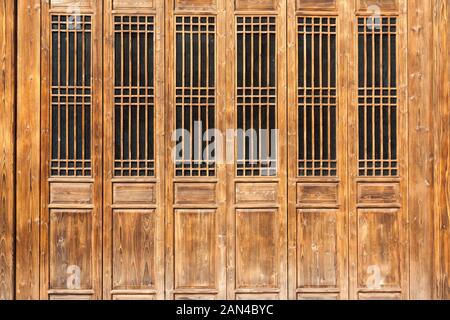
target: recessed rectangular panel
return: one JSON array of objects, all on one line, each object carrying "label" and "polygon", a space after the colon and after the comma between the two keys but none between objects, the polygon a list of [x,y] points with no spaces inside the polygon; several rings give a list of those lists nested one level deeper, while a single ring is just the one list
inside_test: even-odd
[{"label": "recessed rectangular panel", "polygon": [[50,251],[49,261],[50,267],[50,289],[68,289],[73,290],[92,289],[92,261],[93,257],[92,244],[92,211],[86,210],[50,210],[50,217],[49,243]]},{"label": "recessed rectangular panel", "polygon": [[140,295],[134,294],[126,295],[122,294],[118,295],[117,294],[113,295],[113,300],[123,300],[140,301],[151,300],[155,300],[155,296],[153,295]]},{"label": "recessed rectangular panel", "polygon": [[397,11],[398,9],[398,0],[358,0],[358,10],[364,10],[362,11],[369,10],[374,11],[378,10],[385,11]]},{"label": "recessed rectangular panel", "polygon": [[397,210],[358,210],[358,243],[357,247],[358,253],[358,264],[357,268],[358,272],[358,287],[373,290],[382,290],[386,288],[400,288],[400,249],[401,245],[399,241],[399,218],[400,212]]},{"label": "recessed rectangular panel", "polygon": [[336,8],[336,0],[296,0],[297,5],[297,9],[304,9],[302,10],[309,9],[332,10]]},{"label": "recessed rectangular panel", "polygon": [[299,293],[297,296],[297,300],[315,300],[313,301],[322,300],[339,300],[339,293]]},{"label": "recessed rectangular panel", "polygon": [[50,183],[50,204],[93,204],[93,183]]},{"label": "recessed rectangular panel", "polygon": [[49,300],[58,301],[77,301],[92,300],[92,296],[90,295],[50,295],[49,298]]},{"label": "recessed rectangular panel", "polygon": [[315,210],[316,211],[298,211],[297,218],[297,271],[298,287],[338,287],[338,259],[337,244],[338,240],[337,229],[337,212],[327,212]]},{"label": "recessed rectangular panel", "polygon": [[199,10],[213,10],[216,8],[217,0],[172,0],[170,1],[175,1],[175,9],[180,10],[190,10],[194,9]]},{"label": "recessed rectangular panel", "polygon": [[255,300],[253,301],[262,300],[278,300],[279,298],[279,294],[277,293],[240,293],[236,294],[236,300]]},{"label": "recessed rectangular panel", "polygon": [[337,206],[339,201],[338,196],[338,184],[305,183],[298,183],[297,186],[297,200],[298,204],[305,205],[312,205],[316,206],[325,205]]},{"label": "recessed rectangular panel", "polygon": [[174,200],[175,204],[185,204],[183,205],[192,204],[216,204],[216,183],[175,183],[175,191]]},{"label": "recessed rectangular panel", "polygon": [[175,300],[187,300],[185,301],[194,300],[192,301],[201,300],[215,300],[217,296],[213,295],[203,294],[175,294]]},{"label": "recessed rectangular panel", "polygon": [[359,293],[359,300],[368,300],[372,301],[379,300],[402,300],[402,294],[400,293]]},{"label": "recessed rectangular panel", "polygon": [[156,195],[155,184],[145,183],[113,183],[113,204],[154,204],[156,201]]},{"label": "recessed rectangular panel", "polygon": [[265,203],[266,204],[276,204],[278,199],[278,184],[274,183],[236,183],[236,204],[246,204],[250,203],[259,204]]},{"label": "recessed rectangular panel", "polygon": [[156,0],[113,0],[113,8],[116,9],[127,9],[146,8],[153,8],[154,6],[154,1]]},{"label": "recessed rectangular panel", "polygon": [[175,284],[175,288],[216,288],[216,259],[217,241],[216,210],[175,210],[174,237],[174,246]]},{"label": "recessed rectangular panel", "polygon": [[123,290],[130,289],[153,289],[155,282],[155,253],[156,241],[155,237],[156,233],[156,213],[152,210],[115,210],[113,213],[113,272],[112,276],[113,284],[113,289],[119,289]]},{"label": "recessed rectangular panel", "polygon": [[359,183],[358,186],[358,205],[367,205],[400,206],[401,201],[400,196],[400,185],[397,183],[385,184],[363,183]]},{"label": "recessed rectangular panel", "polygon": [[277,288],[279,281],[278,267],[279,253],[278,240],[279,242],[278,217],[279,212],[276,210],[264,209],[256,210],[236,210],[236,288]]},{"label": "recessed rectangular panel", "polygon": [[233,0],[235,1],[235,6],[236,10],[275,10],[277,9],[277,5],[279,0]]},{"label": "recessed rectangular panel", "polygon": [[78,7],[82,7],[80,8],[87,7],[91,7],[94,0],[50,0],[51,7],[71,7],[75,9]]}]

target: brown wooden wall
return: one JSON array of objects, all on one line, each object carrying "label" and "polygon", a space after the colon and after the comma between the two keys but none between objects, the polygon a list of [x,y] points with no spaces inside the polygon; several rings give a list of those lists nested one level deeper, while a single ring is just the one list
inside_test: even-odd
[{"label": "brown wooden wall", "polygon": [[[413,299],[450,298],[450,176],[449,54],[450,0],[409,0],[397,9],[405,16],[404,24],[406,32],[399,35],[403,40],[399,55],[407,58],[408,64],[400,90],[407,98],[407,108],[402,109],[406,131],[404,147],[408,156],[402,168],[407,173],[400,185],[404,188],[401,227],[404,231],[400,246],[404,247],[402,273],[412,279],[403,293],[403,297]],[[49,228],[48,204],[42,194],[47,194],[48,184],[43,170],[46,147],[41,145],[41,136],[49,136],[44,113],[40,113],[43,84],[49,81],[45,72],[49,55],[48,39],[41,35],[41,25],[47,21],[48,2],[39,0],[18,0],[16,15],[14,1],[6,0],[0,7],[0,253],[0,299],[39,299],[47,295],[49,258],[42,248],[48,245],[46,236],[39,232]],[[295,232],[281,215],[278,220],[272,217],[286,210],[285,198],[288,191],[295,194],[296,181],[275,180],[265,182],[269,185],[279,184],[280,195],[273,205],[274,209],[256,212],[246,205],[226,207],[220,197],[228,195],[233,198],[237,188],[246,188],[245,180],[234,179],[233,168],[221,167],[219,171],[219,181],[203,181],[202,187],[217,187],[220,193],[213,204],[196,203],[196,210],[189,204],[172,203],[174,192],[190,186],[170,177],[168,185],[159,185],[157,203],[163,206],[164,194],[171,195],[167,210],[175,214],[164,231],[176,234],[174,241],[182,241],[184,236],[178,224],[183,223],[195,230],[196,217],[200,214],[209,216],[211,237],[217,239],[217,246],[210,249],[218,259],[207,271],[215,276],[210,282],[221,285],[204,290],[194,289],[202,277],[194,272],[181,280],[172,262],[177,259],[189,262],[189,255],[185,252],[174,252],[171,241],[167,250],[160,242],[155,250],[166,251],[166,269],[171,271],[166,283],[156,283],[154,291],[148,292],[118,284],[117,296],[122,293],[162,297],[162,288],[169,290],[168,297],[182,296],[183,290],[177,290],[177,281],[186,281],[193,293],[200,297],[215,294],[222,298],[227,295],[224,278],[252,280],[248,274],[236,274],[236,266],[240,260],[230,251],[226,257],[222,226],[216,223],[227,223],[231,231],[237,223],[232,220],[236,214],[244,229],[250,225],[252,215],[259,221],[270,220],[269,227],[262,225],[260,233],[271,230],[275,233],[286,228]],[[113,229],[107,216],[117,214],[125,219],[133,219],[128,215],[138,209],[141,219],[156,216],[155,227],[161,240],[164,227],[162,215],[151,203],[145,206],[123,203],[115,207],[112,199],[107,198],[104,210],[106,229]],[[248,295],[252,292],[284,298],[289,281],[282,277],[272,288],[244,291],[228,286],[228,296]],[[121,182],[110,179],[108,168],[104,168],[104,181],[105,189],[135,187],[144,183],[151,186],[158,180]],[[288,254],[281,252],[280,259],[273,267],[273,274],[287,267],[283,265],[284,255],[295,254],[295,239],[278,239],[282,246],[290,243]],[[94,269],[109,272],[114,261],[108,255],[101,266],[101,247],[97,242]],[[115,285],[107,282],[102,289],[100,279],[95,279],[95,298],[109,298]],[[167,6],[166,10],[178,10],[181,15],[192,9],[184,4],[189,1],[177,1],[182,7]],[[357,203],[343,203],[331,212],[345,211],[359,208]],[[219,13],[218,20],[219,35],[234,27],[226,24]],[[230,4],[228,10],[248,13],[247,1],[239,1],[241,7],[235,8]],[[352,299],[357,296],[357,290],[342,285],[339,292],[345,297],[350,289]],[[219,78],[220,90],[232,90],[233,83]],[[230,125],[233,120],[223,101],[218,103]],[[282,6],[270,14],[280,14],[282,20],[291,18]],[[340,0],[339,7],[349,11],[353,0]],[[343,251],[338,264],[344,269],[348,262]],[[164,261],[158,261],[156,273],[162,274]],[[227,52],[222,44],[223,53],[232,61],[233,51]],[[361,8],[376,1],[357,1]],[[323,211],[324,221],[330,221],[329,211]],[[289,298],[294,298],[295,287],[288,289]],[[346,221],[337,221],[341,229],[346,230]],[[308,209],[300,208],[299,212],[307,218]],[[388,11],[393,1],[382,1]],[[220,181],[227,175],[231,177],[227,185]],[[309,10],[312,1],[300,1]],[[97,186],[94,197],[103,198]],[[107,59],[108,42],[106,38],[104,55]],[[350,265],[350,278],[357,270]],[[288,0],[288,7],[294,8],[294,0]],[[82,211],[84,207],[76,206],[70,210]],[[87,208],[93,212],[100,212],[102,208]],[[99,187],[103,181],[89,181]],[[344,179],[339,187],[345,193]],[[161,30],[161,47],[165,40]],[[311,291],[299,295],[312,296]],[[297,208],[295,203],[289,203],[289,207]],[[18,40],[16,56],[15,34]],[[206,231],[198,237],[208,237]],[[229,237],[230,246],[234,245],[233,239]],[[232,267],[225,271],[226,262]],[[343,20],[344,28],[351,29]],[[108,145],[103,150],[108,155]],[[348,183],[358,183],[350,178]],[[227,69],[222,63],[218,68]],[[338,296],[333,290],[329,295]],[[326,7],[329,1],[321,1]],[[240,250],[252,250],[245,246]],[[346,278],[345,272],[338,277]],[[231,107],[235,101],[230,97]],[[295,272],[286,278],[295,277]],[[110,142],[106,134],[105,143]],[[295,259],[288,262],[295,265]],[[267,10],[263,7],[256,10]]]}]

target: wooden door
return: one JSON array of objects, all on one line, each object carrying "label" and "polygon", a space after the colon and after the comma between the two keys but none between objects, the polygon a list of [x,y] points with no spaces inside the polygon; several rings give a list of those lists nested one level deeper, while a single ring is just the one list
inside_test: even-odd
[{"label": "wooden door", "polygon": [[104,2],[104,124],[104,189],[103,270],[103,290],[105,299],[123,300],[130,299],[164,299],[164,181],[165,175],[164,124],[165,120],[164,87],[164,0],[151,1],[108,0]]},{"label": "wooden door", "polygon": [[42,2],[41,74],[41,223],[40,295],[42,299],[98,299],[102,297],[102,276],[101,271],[102,245],[102,1],[73,1],[62,1]]},{"label": "wooden door", "polygon": [[378,299],[407,299],[409,295],[409,280],[407,206],[408,146],[406,85],[407,81],[406,0],[378,1],[375,13],[371,7],[371,1],[357,1],[352,20],[352,41],[349,69],[349,154],[349,258],[350,298],[367,300]]},{"label": "wooden door", "polygon": [[227,204],[225,196],[226,174],[220,151],[223,143],[225,96],[225,22],[224,17],[226,0],[209,0],[187,1],[178,0],[168,2],[166,13],[167,47],[166,51],[167,61],[167,119],[166,134],[167,138],[166,237],[166,291],[168,299],[226,299],[226,258],[226,230],[225,209]]},{"label": "wooden door", "polygon": [[287,235],[286,224],[287,220],[286,163],[287,152],[286,141],[286,0],[272,0],[258,1],[238,0],[227,2],[227,128],[230,132],[227,136],[227,189],[228,275],[227,282],[229,299],[286,299],[287,277]]},{"label": "wooden door", "polygon": [[347,152],[348,141],[347,136],[348,85],[347,50],[352,42],[349,25],[350,1],[300,1],[289,1],[288,16],[289,101],[288,105],[289,131],[289,218],[288,226],[289,240],[289,298],[305,300],[316,299],[346,299],[348,295],[348,273],[347,269],[348,245]]}]

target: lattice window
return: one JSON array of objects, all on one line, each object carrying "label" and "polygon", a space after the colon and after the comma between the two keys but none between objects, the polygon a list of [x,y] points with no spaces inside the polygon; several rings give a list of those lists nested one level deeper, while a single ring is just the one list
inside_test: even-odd
[{"label": "lattice window", "polygon": [[114,16],[114,23],[114,109],[115,168],[114,172],[115,176],[155,176],[155,104],[154,71],[155,67],[154,44],[154,16]]},{"label": "lattice window", "polygon": [[176,86],[175,90],[176,114],[176,122],[177,147],[175,163],[175,176],[191,177],[200,176],[215,176],[216,172],[214,131],[216,123],[215,113],[216,93],[216,73],[216,18],[211,16],[176,16],[175,21],[175,40]]},{"label": "lattice window", "polygon": [[91,34],[92,28],[90,15],[81,15],[75,16],[55,14],[51,16],[51,77],[52,81],[51,94],[51,176],[88,176],[92,175],[91,164],[91,143],[92,91],[91,82],[92,68],[91,64],[92,54]]},{"label": "lattice window", "polygon": [[337,137],[336,133],[337,123],[336,42],[336,17],[298,17],[298,123],[298,176],[303,177],[328,177],[337,175]]},{"label": "lattice window", "polygon": [[237,55],[237,84],[236,92],[237,114],[237,176],[275,176],[277,172],[277,84],[277,70],[276,18],[272,16],[238,16],[236,20],[237,41],[236,45]]},{"label": "lattice window", "polygon": [[398,102],[397,94],[397,19],[393,17],[383,17],[379,19],[367,18],[358,18],[358,87],[358,94],[359,114],[358,118],[359,130],[359,176],[398,176],[397,133]]}]

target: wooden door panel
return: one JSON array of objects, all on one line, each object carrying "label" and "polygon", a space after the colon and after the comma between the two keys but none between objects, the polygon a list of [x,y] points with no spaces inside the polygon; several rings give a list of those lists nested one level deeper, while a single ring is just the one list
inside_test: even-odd
[{"label": "wooden door panel", "polygon": [[155,3],[158,1],[154,0],[113,0],[113,8],[116,9],[133,9],[140,8],[151,9],[155,8]]},{"label": "wooden door panel", "polygon": [[99,299],[101,295],[101,260],[102,200],[102,129],[101,112],[102,108],[101,77],[96,76],[102,73],[101,63],[102,5],[85,0],[78,8],[72,1],[49,2],[42,4],[41,102],[41,209],[41,290],[40,294],[42,299],[62,299],[83,296],[90,299]]},{"label": "wooden door panel", "polygon": [[280,256],[278,245],[279,233],[278,221],[280,213],[276,210],[260,209],[262,210],[237,209],[236,215],[236,290],[242,289],[257,288],[262,291],[265,289],[278,289],[280,281],[278,271]]},{"label": "wooden door panel", "polygon": [[175,280],[175,289],[181,289],[185,288],[192,289],[215,289],[217,285],[216,281],[217,277],[216,273],[217,239],[217,231],[218,227],[217,214],[216,210],[175,210],[175,235],[174,256],[175,272],[174,276]]},{"label": "wooden door panel", "polygon": [[339,285],[339,263],[337,254],[338,242],[338,226],[337,222],[338,216],[338,212],[328,211],[317,211],[299,210],[297,224],[297,255],[298,259],[297,266],[297,287],[302,288],[314,287],[319,288],[331,288],[338,289]]},{"label": "wooden door panel", "polygon": [[227,129],[232,130],[234,135],[227,135],[228,233],[228,299],[281,299],[286,298],[287,277],[286,272],[287,259],[286,250],[286,161],[287,151],[285,142],[286,132],[286,98],[284,89],[286,84],[286,41],[285,37],[286,19],[286,1],[238,1],[227,2],[228,38],[227,67]]},{"label": "wooden door panel", "polygon": [[157,215],[155,210],[130,210],[116,209],[113,211],[112,260],[113,270],[112,279],[112,283],[113,290],[149,290],[156,289],[156,285],[157,281],[156,277],[157,259],[156,253]]},{"label": "wooden door panel", "polygon": [[225,171],[219,155],[222,142],[221,134],[224,130],[223,122],[220,117],[223,113],[225,92],[224,61],[225,48],[224,25],[224,0],[212,1],[208,0],[178,1],[169,2],[166,13],[167,46],[166,53],[167,60],[168,116],[166,129],[167,142],[170,152],[167,152],[167,190],[166,232],[167,236],[166,257],[166,286],[167,298],[192,300],[203,299],[225,299],[226,278],[225,239]]},{"label": "wooden door panel", "polygon": [[276,10],[276,7],[279,1],[280,0],[234,0],[235,2],[235,6],[236,10]]},{"label": "wooden door panel", "polygon": [[289,101],[288,105],[289,147],[289,201],[288,217],[290,258],[289,265],[289,299],[344,299],[348,298],[347,287],[347,153],[347,124],[346,120],[348,87],[346,76],[347,60],[343,50],[350,44],[345,37],[348,33],[348,9],[346,3],[333,1],[308,1],[300,0],[289,4],[288,13],[288,62],[294,68],[289,68],[288,79]]},{"label": "wooden door panel", "polygon": [[358,10],[381,10],[385,12],[388,11],[397,11],[399,8],[399,0],[358,0]]},{"label": "wooden door panel", "polygon": [[296,0],[297,9],[306,10],[310,9],[313,10],[335,10],[336,8],[336,0]]},{"label": "wooden door panel", "polygon": [[388,211],[380,210],[366,210],[358,210],[358,287],[364,289],[380,290],[381,289],[398,289],[401,287],[400,278],[400,254],[399,231],[399,210],[393,210]]},{"label": "wooden door panel", "polygon": [[164,186],[165,176],[164,123],[165,119],[164,88],[164,0],[143,1],[110,0],[105,3],[104,70],[105,103],[103,120],[105,124],[104,177],[105,224],[104,233],[104,299],[123,300],[137,298],[144,300],[164,298]]},{"label": "wooden door panel", "polygon": [[[367,12],[355,17],[356,23],[353,27],[353,55],[355,63],[350,65],[353,70],[349,74],[349,80],[352,85],[349,119],[351,130],[349,134],[356,137],[349,146],[349,151],[351,156],[349,169],[351,178],[349,189],[350,231],[349,258],[351,262],[350,267],[350,299],[404,299],[408,298],[408,241],[406,220],[407,182],[406,162],[408,158],[406,114],[407,103],[404,89],[406,85],[406,58],[402,49],[406,43],[406,16],[405,1],[381,1],[378,23],[370,18]],[[362,1],[357,4],[359,10],[372,2]]]},{"label": "wooden door panel", "polygon": [[50,210],[50,226],[49,245],[50,281],[49,290],[57,289],[86,290],[93,290],[92,274],[93,264],[92,254],[93,250],[92,241],[93,235],[92,214],[92,210]]}]

